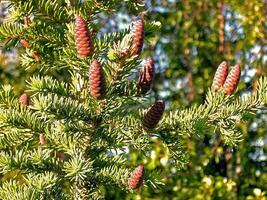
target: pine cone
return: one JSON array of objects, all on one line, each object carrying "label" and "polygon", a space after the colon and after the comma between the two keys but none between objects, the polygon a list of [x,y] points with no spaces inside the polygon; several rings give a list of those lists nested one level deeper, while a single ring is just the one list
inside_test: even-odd
[{"label": "pine cone", "polygon": [[131,176],[128,180],[128,185],[130,189],[135,189],[139,187],[143,179],[144,173],[144,167],[143,165],[139,165],[133,172]]},{"label": "pine cone", "polygon": [[92,55],[93,51],[94,51],[92,35],[88,29],[86,21],[81,17],[79,16],[77,16],[75,20],[75,31],[74,29],[75,35],[75,42],[77,51],[80,58],[85,58]]},{"label": "pine cone", "polygon": [[41,145],[45,145],[46,144],[46,140],[44,134],[40,133],[39,136],[40,143]]},{"label": "pine cone", "polygon": [[224,60],[218,67],[215,74],[213,81],[212,86],[215,90],[219,90],[223,85],[226,79],[228,72],[227,64]]},{"label": "pine cone", "polygon": [[102,68],[100,64],[97,60],[94,60],[90,67],[89,77],[90,91],[91,95],[97,99],[103,99],[105,95],[105,79],[104,74],[102,70]]},{"label": "pine cone", "polygon": [[240,65],[238,64],[236,64],[231,70],[229,73],[223,86],[224,92],[227,95],[232,95],[236,88],[238,84],[240,77],[241,72]]},{"label": "pine cone", "polygon": [[19,98],[19,103],[21,106],[25,106],[25,107],[29,106],[30,99],[28,95],[25,93],[23,93]]},{"label": "pine cone", "polygon": [[133,25],[131,32],[133,36],[132,49],[132,54],[135,55],[140,55],[142,50],[144,37],[144,23],[143,19],[140,18],[134,22]]},{"label": "pine cone", "polygon": [[141,93],[144,94],[151,88],[152,80],[153,82],[154,73],[155,69],[154,68],[154,63],[152,58],[150,56],[146,61],[143,68],[140,72],[139,74],[139,78],[137,84],[137,86],[141,89]]},{"label": "pine cone", "polygon": [[30,44],[27,40],[23,39],[21,39],[20,42],[21,45],[26,48],[30,46]]},{"label": "pine cone", "polygon": [[148,130],[151,129],[155,128],[158,123],[160,120],[163,114],[165,107],[165,102],[162,100],[158,100],[149,110],[145,115],[142,122],[144,129]]}]

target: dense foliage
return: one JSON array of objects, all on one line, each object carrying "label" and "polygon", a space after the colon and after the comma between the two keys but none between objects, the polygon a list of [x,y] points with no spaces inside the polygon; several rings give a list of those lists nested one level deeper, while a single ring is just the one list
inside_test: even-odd
[{"label": "dense foliage", "polygon": [[[266,187],[266,163],[253,155],[253,151],[266,132],[264,125],[264,112],[256,109],[263,109],[267,101],[267,80],[259,77],[266,74],[266,3],[262,1],[250,1],[245,3],[234,1],[145,1],[145,6],[137,1],[84,1],[24,1],[15,0],[7,2],[9,13],[0,28],[0,38],[6,49],[22,46],[25,50],[20,57],[20,70],[28,69],[27,74],[36,74],[28,80],[26,90],[29,95],[18,97],[13,90],[23,92],[23,88],[2,85],[0,100],[1,147],[0,166],[2,175],[1,198],[34,199],[94,198],[119,199],[123,198],[182,199],[264,199]],[[218,65],[225,59],[231,64],[240,63],[242,71],[237,95],[225,95],[223,91],[209,89]],[[127,24],[126,29],[120,30],[106,27],[119,12],[127,15],[133,25]],[[142,165],[145,165],[144,187],[134,191],[143,175]],[[165,98],[167,110],[158,125],[164,107],[161,101],[155,100]],[[140,44],[145,36],[144,53],[140,55]],[[78,15],[85,19],[85,24],[76,21]],[[149,54],[153,59],[142,63]],[[83,27],[88,25],[90,30],[87,34]],[[148,92],[152,83],[152,74],[154,78],[152,91]],[[142,17],[146,20],[143,26],[139,21]],[[254,128],[245,122],[253,122]],[[155,71],[151,66],[154,59]],[[160,173],[163,180],[157,179]]]}]

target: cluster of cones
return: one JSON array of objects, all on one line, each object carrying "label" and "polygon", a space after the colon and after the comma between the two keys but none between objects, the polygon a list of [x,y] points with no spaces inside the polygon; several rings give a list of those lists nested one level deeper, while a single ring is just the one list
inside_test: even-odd
[{"label": "cluster of cones", "polygon": [[[76,17],[75,26],[75,40],[77,52],[80,58],[85,58],[92,55],[94,49],[93,45],[92,36],[87,27],[86,21],[80,17]],[[99,100],[105,98],[105,79],[102,67],[98,60],[94,60],[90,67],[89,78],[90,92],[93,97]],[[137,85],[143,95],[150,90],[154,76],[154,63],[152,58],[148,58],[139,74]],[[163,114],[165,105],[164,101],[160,100],[155,103],[145,115],[142,122],[143,126],[146,130],[155,128],[161,118]],[[139,19],[135,21],[131,30],[132,36],[132,40],[131,55],[139,56],[142,52],[144,36],[144,24],[143,20],[139,18]],[[144,165],[139,165],[132,173],[132,174],[128,180],[128,187],[131,189],[135,189],[139,187],[142,181],[144,173]]]},{"label": "cluster of cones", "polygon": [[[94,50],[94,46],[92,37],[92,33],[88,29],[87,23],[81,16],[76,16],[75,23],[75,43],[77,51],[79,57],[83,59],[92,56]],[[90,67],[89,76],[89,83],[90,93],[95,99],[100,100],[105,98],[106,88],[104,72],[100,63],[96,58],[92,63]],[[143,95],[150,90],[154,76],[155,71],[153,59],[149,57],[145,62],[143,68],[140,70],[137,85]],[[139,56],[142,52],[144,36],[144,23],[143,19],[139,18],[133,23],[131,31],[132,37],[132,45],[131,49],[132,55],[136,55]],[[164,101],[160,100],[155,103],[146,114],[143,119],[143,126],[146,130],[155,128],[157,124],[161,118],[164,110]]]},{"label": "cluster of cones", "polygon": [[[77,51],[78,56],[82,59],[92,56],[94,50],[94,46],[92,37],[92,33],[88,29],[86,21],[80,16],[76,16],[75,25],[75,43]],[[99,100],[105,98],[106,89],[105,78],[103,70],[101,64],[96,58],[91,64],[89,74],[89,83],[90,93],[95,99]],[[143,95],[150,90],[154,75],[154,63],[152,58],[148,58],[139,74],[137,85]],[[157,124],[162,117],[165,105],[164,106],[164,101],[160,100],[155,103],[145,115],[142,122],[143,126],[146,130],[155,128]],[[144,34],[144,23],[142,19],[138,19],[134,24],[132,30],[133,44],[131,48],[131,55],[135,55],[139,56],[142,50]],[[135,189],[139,187],[143,179],[144,173],[144,165],[139,165],[132,173],[128,180],[128,185],[129,189]],[[19,103],[21,107],[28,107],[30,103],[30,97],[24,92],[19,98]],[[46,139],[43,133],[39,133],[39,141],[41,145],[46,145]],[[23,47],[28,48],[32,45],[27,41],[28,40],[23,39],[20,42]],[[36,53],[37,58],[36,59],[40,60],[40,55]]]},{"label": "cluster of cones", "polygon": [[[82,59],[85,59],[93,55],[94,51],[93,35],[88,28],[87,23],[82,17],[78,16],[76,16],[75,20],[74,35],[75,43],[77,51],[78,57]],[[106,88],[104,72],[100,63],[96,58],[91,64],[89,74],[89,84],[90,92],[91,96],[92,96],[98,100],[105,98]]]},{"label": "cluster of cones", "polygon": [[212,88],[217,91],[222,89],[226,96],[227,95],[232,95],[236,89],[240,78],[241,69],[239,64],[234,65],[228,74],[228,69],[227,64],[224,60],[218,67],[213,80],[212,87]]},{"label": "cluster of cones", "polygon": [[[239,64],[235,65],[228,74],[227,62],[222,62],[219,66],[215,74],[212,86],[216,90],[223,90],[226,95],[232,95],[236,88],[240,77],[240,68]],[[74,33],[76,47],[78,56],[82,59],[92,56],[94,52],[93,34],[89,30],[86,22],[81,16],[76,16],[75,23],[75,35]],[[105,76],[101,64],[96,58],[91,64],[89,74],[89,87],[91,96],[98,100],[105,98],[106,90]],[[149,57],[145,62],[142,69],[140,70],[138,79],[137,86],[142,94],[147,93],[151,88],[155,72],[155,69],[153,59]],[[161,119],[163,115],[165,107],[165,104],[163,100],[158,100],[147,112],[144,116],[142,121],[142,125],[145,130],[151,130],[155,128]],[[131,55],[135,55],[139,56],[141,54],[144,40],[144,24],[143,20],[139,18],[133,25],[131,30],[132,40]],[[132,173],[132,174],[128,180],[128,187],[131,189],[136,189],[141,184],[144,174],[144,165],[139,165]],[[20,105],[26,107],[29,105],[29,98],[26,94],[22,94],[19,99]],[[41,145],[47,144],[44,135],[39,133],[39,138]],[[21,45],[26,48],[30,47],[30,43],[26,40],[21,40]]]},{"label": "cluster of cones", "polygon": [[[75,41],[77,52],[79,57],[83,59],[88,57],[92,55],[94,50],[92,35],[88,29],[86,21],[77,15],[75,23]],[[101,65],[96,58],[92,63],[90,67],[89,75],[89,79],[90,95],[99,100],[105,98],[106,89],[105,78],[103,70]],[[137,83],[137,85],[141,92],[143,94],[147,93],[151,87],[155,72],[153,59],[149,57],[145,62],[144,66],[139,73],[139,77]],[[164,111],[165,106],[164,101],[160,100],[153,105],[145,115],[142,123],[143,127],[147,130],[155,128],[162,116]],[[144,23],[142,19],[139,19],[134,22],[131,32],[132,34],[132,40],[131,55],[139,56],[142,51],[144,36]],[[139,187],[142,181],[144,173],[144,165],[139,165],[133,172],[128,181],[128,187],[131,189],[135,189]]]}]

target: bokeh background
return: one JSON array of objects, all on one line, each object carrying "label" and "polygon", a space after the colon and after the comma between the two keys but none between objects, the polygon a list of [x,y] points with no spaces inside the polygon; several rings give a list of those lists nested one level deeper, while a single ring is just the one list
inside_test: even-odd
[{"label": "bokeh background", "polygon": [[[156,76],[151,94],[155,98],[162,98],[166,100],[168,109],[180,109],[204,102],[204,95],[211,83],[218,65],[225,59],[230,66],[240,62],[242,69],[241,80],[238,88],[237,95],[245,95],[255,89],[255,81],[261,76],[267,76],[267,0],[147,0],[139,2],[146,5],[140,7],[145,20],[156,21],[161,24],[161,30],[153,38],[146,42],[143,57],[150,55],[154,58],[156,65]],[[107,199],[156,199],[163,200],[171,199],[175,200],[184,199],[226,199],[265,200],[267,189],[267,118],[266,111],[262,111],[247,116],[248,122],[240,122],[239,127],[243,134],[243,141],[236,147],[225,146],[222,140],[217,134],[211,135],[200,133],[201,137],[185,138],[187,164],[181,170],[167,164],[169,156],[162,144],[156,143],[149,159],[139,158],[137,153],[132,151],[129,160],[133,166],[143,161],[147,170],[159,170],[163,175],[164,185],[156,189],[150,189],[143,187],[134,194],[127,194],[123,192],[106,189]],[[18,94],[25,89],[25,81],[34,71],[27,71],[20,67],[19,57],[24,50],[18,43],[17,49],[5,47],[1,43],[0,54],[0,84],[11,83]],[[127,28],[138,13],[132,8],[123,6],[123,0],[121,9],[111,15],[99,14],[98,20],[102,21],[103,26],[98,29],[103,32],[119,31]],[[4,3],[0,3],[0,24],[7,11]]]}]

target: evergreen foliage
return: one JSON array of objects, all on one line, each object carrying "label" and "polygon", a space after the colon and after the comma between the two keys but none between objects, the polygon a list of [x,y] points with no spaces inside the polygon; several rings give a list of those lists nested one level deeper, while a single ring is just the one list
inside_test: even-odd
[{"label": "evergreen foliage", "polygon": [[[244,97],[238,97],[234,95],[225,95],[222,90],[216,91],[212,88],[208,90],[205,100],[202,104],[183,109],[167,110],[160,119],[163,111],[152,105],[153,111],[148,111],[153,102],[151,93],[144,95],[137,85],[138,73],[143,58],[139,54],[140,49],[132,52],[136,47],[140,48],[140,44],[135,44],[135,34],[138,33],[138,41],[143,41],[143,35],[148,38],[159,30],[155,22],[144,21],[144,30],[131,31],[131,27],[122,32],[106,33],[95,31],[95,27],[100,26],[97,20],[99,12],[109,14],[120,6],[122,1],[87,1],[81,2],[77,0],[66,1],[62,0],[51,1],[37,0],[32,1],[12,0],[9,3],[9,14],[7,19],[0,27],[0,39],[8,45],[12,44],[17,45],[19,40],[26,39],[31,44],[25,51],[20,60],[22,65],[26,70],[36,66],[39,70],[38,74],[29,79],[26,92],[30,97],[30,105],[21,105],[18,96],[14,94],[12,86],[2,85],[0,89],[0,169],[2,176],[2,181],[0,192],[0,199],[100,199],[105,197],[105,188],[113,187],[132,193],[142,176],[145,186],[157,188],[161,184],[155,173],[145,172],[139,173],[137,183],[129,185],[129,178],[133,177],[132,173],[136,166],[128,166],[129,151],[137,151],[140,156],[147,157],[156,141],[160,141],[170,153],[171,157],[169,161],[179,169],[186,164],[186,153],[183,149],[183,138],[201,136],[205,134],[221,134],[226,144],[235,145],[243,138],[235,125],[240,121],[245,120],[246,115],[267,107],[267,77],[262,77],[258,82],[258,90]],[[88,57],[81,59],[77,53],[75,42],[75,15],[82,17],[87,21],[88,28],[92,32],[96,32],[93,37],[94,51]],[[144,8],[138,1],[125,1],[126,6],[139,12]],[[102,67],[104,71],[91,72],[90,69],[97,58],[97,65]],[[151,117],[144,120],[148,124],[157,121],[150,129],[144,128],[142,122],[144,117]],[[29,24],[23,24],[23,17],[30,17],[33,21]],[[101,93],[101,99],[93,97],[92,90]],[[106,91],[101,87],[104,76]],[[36,52],[41,56],[36,59]],[[66,73],[66,77],[59,76]],[[40,134],[44,137],[41,141]]]}]

